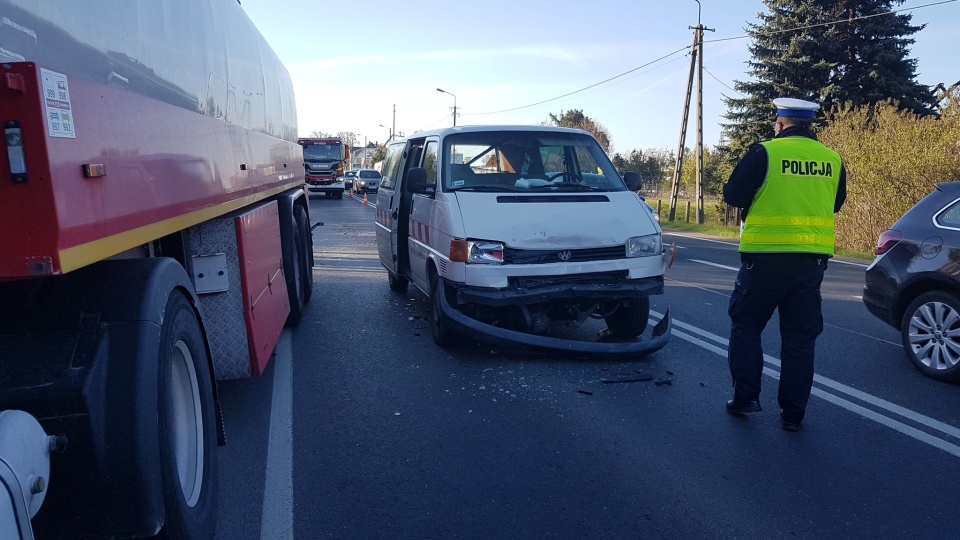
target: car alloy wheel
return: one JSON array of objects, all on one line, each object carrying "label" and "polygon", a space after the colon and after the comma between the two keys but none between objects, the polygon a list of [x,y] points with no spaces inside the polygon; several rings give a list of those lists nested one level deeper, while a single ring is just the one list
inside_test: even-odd
[{"label": "car alloy wheel", "polygon": [[960,381],[960,296],[941,291],[931,291],[916,298],[906,310],[901,326],[902,342],[907,356],[920,371],[932,378],[945,381]]}]

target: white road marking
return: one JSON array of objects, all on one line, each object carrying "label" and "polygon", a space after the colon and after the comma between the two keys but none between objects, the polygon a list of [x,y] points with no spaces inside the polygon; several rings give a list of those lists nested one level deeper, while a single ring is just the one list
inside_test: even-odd
[{"label": "white road marking", "polygon": [[664,231],[663,235],[675,236],[692,239],[732,246],[739,246],[739,242],[733,242],[717,240],[714,239],[697,236],[681,234],[673,232],[668,231]]},{"label": "white road marking", "polygon": [[[815,385],[812,394],[833,404],[960,458],[960,446],[839,396]],[[862,391],[853,388],[823,376],[814,375],[814,383],[822,386],[851,398],[858,400],[956,439],[960,440],[960,428],[948,424]],[[676,327],[728,347],[729,343],[726,339],[673,318],[673,334],[682,339],[725,358],[728,350],[676,329]],[[764,361],[769,365],[764,367],[764,374],[778,380],[780,372],[772,368],[780,368],[780,360],[764,353]],[[651,315],[662,319],[662,314],[651,310]]]},{"label": "white road marking", "polygon": [[272,392],[269,433],[261,527],[261,540],[293,540],[293,532],[292,425],[292,357],[291,332],[288,328],[282,332],[275,349],[274,364],[274,376]]},{"label": "white road marking", "polygon": [[717,263],[710,262],[697,259],[686,259],[692,262],[711,266],[729,270],[734,271],[739,271],[739,268],[726,265],[722,265]]}]

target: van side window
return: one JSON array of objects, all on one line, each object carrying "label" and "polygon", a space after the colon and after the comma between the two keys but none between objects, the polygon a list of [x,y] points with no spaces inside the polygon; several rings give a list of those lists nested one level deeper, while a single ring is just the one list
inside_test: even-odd
[{"label": "van side window", "polygon": [[435,140],[427,143],[424,153],[423,160],[423,167],[426,171],[426,185],[435,187],[437,182],[438,174],[438,144]]},{"label": "van side window", "polygon": [[401,143],[392,145],[388,148],[383,162],[382,171],[381,188],[390,189],[396,189],[395,185],[402,153],[405,144]]}]

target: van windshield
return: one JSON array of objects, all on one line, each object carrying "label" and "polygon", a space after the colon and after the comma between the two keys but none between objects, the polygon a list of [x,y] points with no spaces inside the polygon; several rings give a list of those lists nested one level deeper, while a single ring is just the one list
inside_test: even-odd
[{"label": "van windshield", "polygon": [[453,134],[444,139],[442,181],[443,191],[525,192],[625,191],[626,187],[610,161],[597,142],[590,136],[583,134],[532,130],[528,131],[496,131]]}]

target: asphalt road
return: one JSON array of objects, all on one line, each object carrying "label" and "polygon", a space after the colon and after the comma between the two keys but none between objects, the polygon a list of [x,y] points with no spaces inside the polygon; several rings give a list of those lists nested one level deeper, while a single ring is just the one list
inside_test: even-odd
[{"label": "asphalt road", "polygon": [[[897,332],[870,316],[860,301],[865,261],[831,260],[823,287],[825,330],[817,345],[817,379],[802,432],[789,434],[780,428],[776,401],[779,349],[776,318],[763,336],[767,361],[762,413],[746,418],[729,417],[722,407],[731,394],[725,356],[729,325],[726,308],[739,260],[734,241],[667,233],[664,240],[678,244],[676,263],[668,270],[666,293],[651,304],[656,318],[669,307],[675,328],[668,346],[644,358],[614,362],[516,353],[469,341],[450,351],[434,346],[426,321],[428,305],[413,286],[403,296],[391,292],[376,256],[372,194],[366,206],[354,199],[313,198],[311,218],[326,223],[314,232],[315,292],[299,329],[286,332],[266,374],[261,379],[223,382],[220,389],[229,445],[219,450],[221,495],[219,539],[505,538],[955,538],[960,519],[953,504],[960,461],[960,389],[922,377],[905,360]],[[605,384],[600,380],[639,374],[672,380],[668,386],[648,382]]]}]

